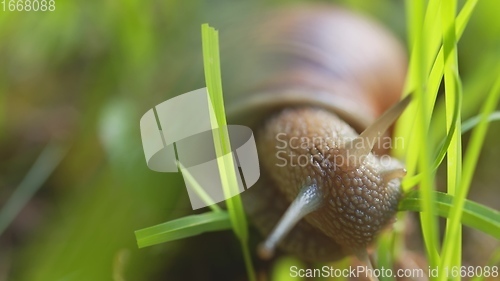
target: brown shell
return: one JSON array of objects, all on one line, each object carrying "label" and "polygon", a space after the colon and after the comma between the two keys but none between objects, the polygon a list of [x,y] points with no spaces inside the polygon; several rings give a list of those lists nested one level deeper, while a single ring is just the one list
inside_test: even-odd
[{"label": "brown shell", "polygon": [[402,91],[406,69],[405,53],[397,40],[377,23],[339,8],[319,5],[306,7],[300,6],[271,12],[266,15],[245,34],[246,40],[240,42],[241,54],[230,59],[237,61],[230,70],[229,76],[228,111],[228,119],[236,124],[246,124],[254,126],[277,110],[288,107],[310,105],[324,108],[335,113],[360,132],[370,124],[389,107],[399,100]]}]

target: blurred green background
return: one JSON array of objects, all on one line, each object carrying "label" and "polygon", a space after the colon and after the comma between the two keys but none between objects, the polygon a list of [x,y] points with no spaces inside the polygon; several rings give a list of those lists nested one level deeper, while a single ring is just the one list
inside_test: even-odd
[{"label": "blurred green background", "polygon": [[[238,242],[231,232],[217,232],[138,250],[133,231],[192,213],[181,175],[153,172],[147,168],[142,151],[139,128],[139,117],[153,106],[173,96],[204,87],[200,25],[206,22],[221,30],[221,45],[225,41],[224,28],[234,20],[282,6],[294,5],[305,1],[186,1],[107,0],[103,1],[56,1],[56,12],[18,12],[0,11],[0,206],[4,206],[26,178],[32,165],[39,158],[40,167],[28,176],[31,186],[40,188],[0,237],[0,280],[247,280]],[[492,77],[500,75],[489,70],[500,60],[500,2],[496,0],[480,0],[459,46],[460,71],[464,82],[464,117],[473,115],[491,86]],[[497,174],[500,160],[500,124],[492,124],[469,198],[500,210]],[[379,20],[405,42],[406,34],[404,1],[393,0],[357,1],[326,1],[342,5]],[[466,262],[485,263],[498,242],[473,231],[464,235],[464,249],[476,249],[477,257],[465,258]],[[255,259],[258,277],[265,279],[273,265]],[[59,156],[61,161],[52,173],[43,169],[57,163]],[[222,72],[224,85],[225,63]],[[224,48],[220,56],[224,62]]]}]

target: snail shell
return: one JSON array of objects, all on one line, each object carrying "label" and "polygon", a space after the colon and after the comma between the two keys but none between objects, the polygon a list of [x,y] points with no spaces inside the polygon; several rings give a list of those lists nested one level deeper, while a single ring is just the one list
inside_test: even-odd
[{"label": "snail shell", "polygon": [[238,60],[244,69],[231,71],[234,85],[229,91],[236,94],[229,100],[228,117],[231,123],[250,125],[255,130],[262,176],[257,184],[242,195],[247,213],[254,224],[263,234],[269,237],[259,250],[262,257],[270,256],[277,244],[284,250],[309,261],[328,261],[340,259],[348,255],[362,253],[375,237],[394,217],[400,197],[400,179],[405,173],[402,164],[388,156],[384,164],[379,156],[388,150],[386,144],[374,154],[371,149],[408,104],[408,98],[389,109],[400,100],[405,75],[406,61],[402,47],[389,33],[373,22],[344,10],[327,6],[310,7],[296,7],[272,12],[263,18],[246,35],[250,40],[244,43],[245,55]]}]

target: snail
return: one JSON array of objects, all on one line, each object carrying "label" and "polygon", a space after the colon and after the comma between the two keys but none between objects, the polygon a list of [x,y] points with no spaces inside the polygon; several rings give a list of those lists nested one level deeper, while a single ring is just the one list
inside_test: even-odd
[{"label": "snail", "polygon": [[401,195],[400,180],[406,173],[403,164],[386,154],[391,144],[387,131],[409,103],[411,98],[400,99],[406,71],[406,58],[402,47],[392,35],[374,22],[337,7],[323,6],[303,7],[299,6],[272,12],[258,21],[245,35],[249,40],[244,43],[245,55],[238,57],[238,62],[244,67],[240,71],[232,70],[227,75],[237,82],[231,91],[245,89],[228,101],[228,120],[232,123],[249,125],[255,132],[261,172],[261,177],[256,185],[241,195],[245,209],[253,224],[267,239],[259,246],[258,254],[264,258],[271,258],[276,246],[307,261],[335,261],[352,254],[366,258],[366,248],[372,243],[379,232],[393,221]]}]

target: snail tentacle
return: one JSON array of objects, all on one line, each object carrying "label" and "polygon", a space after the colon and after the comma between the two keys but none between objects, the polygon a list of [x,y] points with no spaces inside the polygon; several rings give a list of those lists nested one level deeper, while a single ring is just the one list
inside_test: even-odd
[{"label": "snail tentacle", "polygon": [[308,214],[318,209],[323,203],[319,188],[315,183],[302,188],[296,198],[292,203],[287,210],[266,240],[266,241],[261,244],[258,251],[261,258],[268,259],[272,257],[276,246],[295,225],[299,221]]},{"label": "snail tentacle", "polygon": [[408,96],[390,108],[372,124],[368,127],[355,139],[345,142],[344,146],[346,155],[354,155],[357,161],[345,162],[346,168],[355,168],[361,164],[366,156],[371,152],[379,137],[384,134],[402,113],[411,101],[411,95]]},{"label": "snail tentacle", "polygon": [[406,169],[402,168],[394,168],[396,169],[386,170],[381,172],[380,174],[381,176],[384,180],[387,183],[392,180],[395,179],[399,178],[399,179],[404,177],[407,173]]}]

